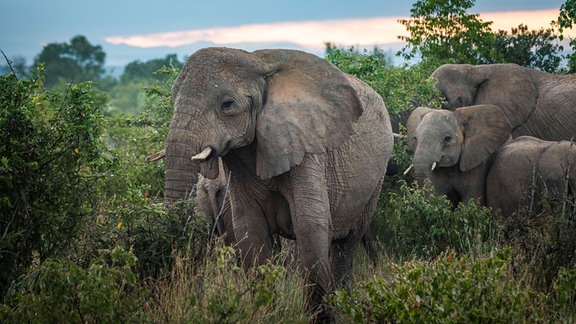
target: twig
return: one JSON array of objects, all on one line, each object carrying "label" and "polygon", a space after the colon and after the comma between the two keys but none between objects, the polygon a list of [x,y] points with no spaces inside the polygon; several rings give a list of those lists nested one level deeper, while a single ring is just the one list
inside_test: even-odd
[{"label": "twig", "polygon": [[18,78],[14,69],[12,65],[12,61],[10,61],[4,52],[0,49],[0,51],[5,59],[13,75],[17,80]]},{"label": "twig", "polygon": [[569,187],[570,177],[570,173],[572,168],[574,155],[572,150],[574,143],[574,138],[571,138],[570,143],[568,154],[568,163],[566,172],[565,177],[564,189],[563,198],[563,205],[562,209],[561,218],[563,220],[565,219],[565,215],[568,197],[568,193],[570,186]]},{"label": "twig", "polygon": [[[227,179],[226,188],[223,201],[220,209],[218,214],[215,218],[215,220],[210,237],[212,238],[214,237],[216,228],[218,223],[220,219],[223,215],[224,214],[225,206],[229,191],[229,187],[231,174],[231,171],[229,171]],[[231,229],[226,229],[229,230],[233,230]]]}]

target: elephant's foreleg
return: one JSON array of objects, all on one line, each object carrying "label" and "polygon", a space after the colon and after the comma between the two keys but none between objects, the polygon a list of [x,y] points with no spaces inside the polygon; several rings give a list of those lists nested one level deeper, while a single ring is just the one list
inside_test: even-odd
[{"label": "elephant's foreleg", "polygon": [[238,248],[240,251],[243,264],[245,268],[249,268],[255,265],[260,265],[265,263],[272,255],[272,241],[269,232],[268,223],[260,207],[254,205],[242,204],[232,208],[234,235],[236,239]]},{"label": "elephant's foreleg", "polygon": [[308,283],[307,302],[309,312],[316,313],[320,317],[330,317],[331,313],[324,299],[333,289],[333,279],[329,257],[329,252],[331,241],[331,226],[330,209],[325,174],[325,156],[307,155],[302,164],[294,169],[289,180],[291,189],[289,193],[290,210],[300,259]]}]

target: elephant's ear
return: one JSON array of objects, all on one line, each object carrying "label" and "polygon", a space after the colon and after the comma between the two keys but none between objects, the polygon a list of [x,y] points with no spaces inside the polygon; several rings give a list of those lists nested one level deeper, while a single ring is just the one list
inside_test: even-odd
[{"label": "elephant's ear", "polygon": [[355,89],[351,85],[347,76],[329,62],[314,55],[298,51],[286,50],[264,50],[253,52],[264,63],[262,68],[267,80],[267,91],[264,105],[257,119],[256,133],[257,149],[257,175],[263,179],[267,179],[285,172],[302,162],[306,153],[321,154],[338,147],[353,133],[353,124],[362,113],[363,109]]},{"label": "elephant's ear", "polygon": [[471,73],[485,80],[478,85],[478,89],[474,101],[475,104],[491,104],[501,107],[504,113],[510,122],[513,129],[519,126],[526,121],[535,108],[538,95],[538,91],[528,74],[527,69],[515,64],[494,64],[474,66],[472,69],[477,71]]},{"label": "elephant's ear", "polygon": [[466,172],[476,167],[488,159],[491,154],[495,152],[506,143],[510,136],[512,128],[506,116],[500,107],[492,105],[477,105],[459,108],[455,110],[458,119],[463,128],[464,137],[460,159],[460,170]]},{"label": "elephant's ear", "polygon": [[416,130],[422,119],[426,114],[437,109],[435,109],[424,107],[418,107],[412,111],[406,123],[407,133],[407,141],[408,149],[413,152],[415,151],[417,144],[417,140],[415,134]]}]

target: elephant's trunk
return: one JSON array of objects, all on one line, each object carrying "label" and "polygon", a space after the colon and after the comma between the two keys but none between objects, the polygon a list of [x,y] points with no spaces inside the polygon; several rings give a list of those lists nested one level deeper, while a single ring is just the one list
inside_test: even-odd
[{"label": "elephant's trunk", "polygon": [[168,136],[166,146],[166,160],[164,202],[170,203],[179,200],[190,198],[194,193],[194,189],[198,179],[198,164],[190,158],[195,154],[191,145],[185,142],[190,139],[190,134],[183,130],[171,130]]},{"label": "elephant's trunk", "polygon": [[433,170],[436,168],[437,163],[426,159],[421,159],[415,158],[413,162],[414,167],[415,178],[418,183],[422,186],[425,180],[431,178]]}]

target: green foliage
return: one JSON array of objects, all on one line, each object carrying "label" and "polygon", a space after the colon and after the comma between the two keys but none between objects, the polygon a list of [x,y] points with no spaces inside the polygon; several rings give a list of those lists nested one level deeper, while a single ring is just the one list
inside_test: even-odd
[{"label": "green foliage", "polygon": [[[110,112],[121,112],[136,116],[142,113],[146,116],[148,116],[152,107],[158,106],[163,108],[170,107],[170,117],[171,115],[171,86],[183,65],[177,58],[175,54],[171,54],[162,59],[155,59],[144,62],[136,61],[128,64],[119,82],[110,89],[111,97]],[[163,121],[164,117],[159,119]]]},{"label": "green foliage", "polygon": [[476,258],[451,252],[442,254],[432,262],[417,261],[407,262],[403,265],[389,264],[386,278],[376,277],[370,280],[361,282],[352,290],[338,292],[333,299],[336,306],[354,322],[378,322],[477,323],[486,322],[493,323],[532,322],[547,321],[547,315],[543,311],[546,307],[546,296],[534,290],[529,286],[525,286],[510,277],[510,250],[503,251]]},{"label": "green foliage", "polygon": [[463,204],[459,204],[456,209],[452,211],[448,200],[443,196],[439,197],[433,194],[433,189],[428,182],[421,190],[414,182],[411,186],[402,181],[398,192],[388,192],[385,200],[378,209],[373,222],[373,230],[389,252],[398,257],[405,257],[432,258],[444,251],[451,249],[461,253],[465,252],[474,255],[490,251],[497,246],[499,232],[490,209],[480,206],[473,201]]},{"label": "green foliage", "polygon": [[86,269],[65,258],[48,259],[33,269],[19,286],[19,293],[13,307],[0,309],[0,320],[13,323],[27,323],[40,321],[47,323],[85,323],[140,322],[145,299],[148,294],[147,289],[139,284],[134,269],[137,261],[135,256],[121,248],[117,247],[110,250],[100,250],[98,257],[94,258]]},{"label": "green foliage", "polygon": [[493,32],[491,28],[492,22],[484,22],[480,19],[478,14],[470,14],[466,12],[474,5],[475,0],[421,0],[414,3],[411,10],[410,19],[398,21],[407,28],[409,36],[398,36],[408,44],[398,54],[408,60],[419,58],[425,61],[439,63],[478,64],[503,63],[515,63],[528,67],[553,72],[557,71],[562,57],[559,53],[563,48],[556,43],[557,36],[553,28],[536,31],[529,31],[523,23],[509,33],[504,31]]},{"label": "green foliage", "polygon": [[0,276],[0,292],[4,292],[12,280],[16,279],[34,259],[42,261],[56,255],[62,255],[68,250],[71,239],[91,212],[92,202],[96,200],[98,193],[93,186],[92,176],[99,171],[97,161],[100,157],[102,125],[102,106],[94,92],[91,83],[72,84],[62,92],[46,92],[42,90],[42,78],[40,73],[32,80],[21,80],[12,75],[0,77],[0,185],[0,266],[3,270]]},{"label": "green foliage", "polygon": [[411,19],[398,21],[405,26],[410,35],[398,37],[408,44],[400,53],[407,60],[415,59],[419,53],[422,59],[445,63],[467,63],[471,64],[494,63],[494,58],[493,46],[494,36],[490,28],[490,22],[484,22],[475,14],[469,14],[465,11],[469,9],[475,4],[473,0],[421,0],[414,3],[411,10]]},{"label": "green foliage", "polygon": [[48,89],[52,89],[63,86],[67,83],[72,82],[99,81],[104,73],[104,64],[106,55],[101,46],[98,45],[94,46],[83,36],[79,35],[72,38],[69,43],[51,43],[45,46],[42,51],[35,59],[33,65],[33,69],[37,69],[40,65],[44,65],[46,70],[45,77],[46,75],[45,85]]},{"label": "green foliage", "polygon": [[[565,29],[572,29],[574,24],[576,21],[576,0],[566,0],[566,2],[561,5],[559,15],[557,20],[552,23],[559,28],[560,35],[559,38],[561,41],[564,38],[562,34]],[[568,73],[576,73],[576,53],[574,53],[576,50],[576,39],[570,39],[569,44],[573,52],[567,55],[568,61]]]},{"label": "green foliage", "polygon": [[557,71],[562,58],[560,54],[561,48],[559,45],[554,43],[556,36],[553,29],[542,29],[538,31],[532,30],[530,31],[526,25],[521,24],[516,28],[512,28],[510,35],[505,31],[499,30],[496,34],[494,46],[498,55],[502,56],[504,61],[508,63],[515,63],[527,67],[541,70],[553,73]]},{"label": "green foliage", "polygon": [[431,74],[437,66],[425,64],[416,64],[412,66],[394,67],[386,54],[376,48],[373,53],[360,53],[352,48],[346,50],[333,47],[328,44],[326,59],[344,72],[354,75],[366,83],[381,95],[391,116],[396,116],[399,112],[414,109],[410,101],[415,99],[422,105],[436,106],[441,104],[442,97],[434,85],[434,80],[430,79]]}]

